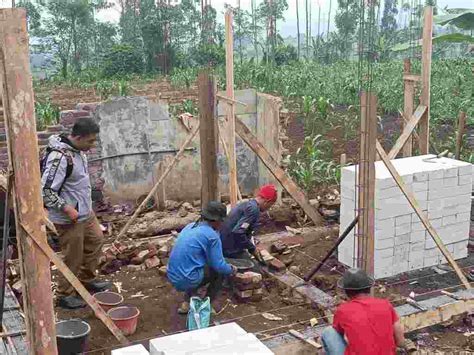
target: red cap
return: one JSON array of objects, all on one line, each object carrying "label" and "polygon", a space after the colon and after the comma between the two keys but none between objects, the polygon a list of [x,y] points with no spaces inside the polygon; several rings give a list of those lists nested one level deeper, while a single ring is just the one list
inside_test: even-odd
[{"label": "red cap", "polygon": [[269,184],[261,187],[258,193],[258,196],[266,200],[271,201],[276,201],[277,197],[277,191],[275,186],[271,184]]}]

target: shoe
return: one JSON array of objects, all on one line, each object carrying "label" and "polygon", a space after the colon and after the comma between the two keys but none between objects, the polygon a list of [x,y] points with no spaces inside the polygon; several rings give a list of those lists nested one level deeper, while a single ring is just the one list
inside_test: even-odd
[{"label": "shoe", "polygon": [[83,285],[87,288],[86,289],[92,292],[101,292],[106,291],[111,289],[112,285],[110,282],[103,281],[105,282],[99,281],[93,281]]},{"label": "shoe", "polygon": [[189,302],[182,302],[179,308],[178,309],[178,314],[186,315],[188,314],[190,309],[190,305]]},{"label": "shoe", "polygon": [[72,296],[68,296],[60,297],[57,302],[57,306],[67,309],[78,309],[86,307],[86,303],[80,298],[75,296],[70,295]]}]

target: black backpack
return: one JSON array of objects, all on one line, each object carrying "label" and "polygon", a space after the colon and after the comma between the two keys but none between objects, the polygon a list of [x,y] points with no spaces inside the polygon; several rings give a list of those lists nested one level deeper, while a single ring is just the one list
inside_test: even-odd
[{"label": "black backpack", "polygon": [[48,146],[44,149],[40,155],[40,173],[42,177],[43,175],[49,154],[54,151],[61,153],[65,157],[67,161],[67,165],[65,177],[63,183],[60,188],[58,192],[60,192],[62,188],[62,186],[67,178],[72,174],[74,165],[73,164],[73,158],[70,153],[66,150],[58,148],[53,148]]}]

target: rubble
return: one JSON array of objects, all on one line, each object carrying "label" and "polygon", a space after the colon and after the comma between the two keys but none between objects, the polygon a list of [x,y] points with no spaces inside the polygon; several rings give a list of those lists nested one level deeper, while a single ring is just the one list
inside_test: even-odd
[{"label": "rubble", "polygon": [[155,257],[150,258],[145,261],[145,265],[147,269],[155,268],[160,266],[160,260],[157,256],[153,256]]},{"label": "rubble", "polygon": [[241,302],[256,302],[260,301],[263,297],[263,284],[262,275],[258,273],[249,271],[242,273],[238,273],[232,278],[234,289],[233,287],[233,292],[237,299]]},{"label": "rubble", "polygon": [[276,271],[281,272],[286,270],[286,266],[283,262],[276,258],[273,258],[268,264],[270,268],[275,270]]}]

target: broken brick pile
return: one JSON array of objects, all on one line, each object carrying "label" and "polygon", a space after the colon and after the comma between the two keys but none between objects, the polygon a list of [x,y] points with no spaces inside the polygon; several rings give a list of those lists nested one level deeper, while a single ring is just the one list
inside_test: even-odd
[{"label": "broken brick pile", "polygon": [[238,273],[234,276],[233,281],[233,292],[237,299],[241,302],[257,302],[262,300],[263,296],[263,282],[262,275],[255,272],[248,271],[243,273]]},{"label": "broken brick pile", "polygon": [[140,271],[148,269],[158,268],[160,274],[166,275],[169,256],[171,249],[174,244],[174,237],[160,238],[154,241],[145,242],[140,244],[126,245],[119,243],[114,244],[105,250],[99,262],[101,274],[110,274],[120,270],[123,266],[128,271]]}]

